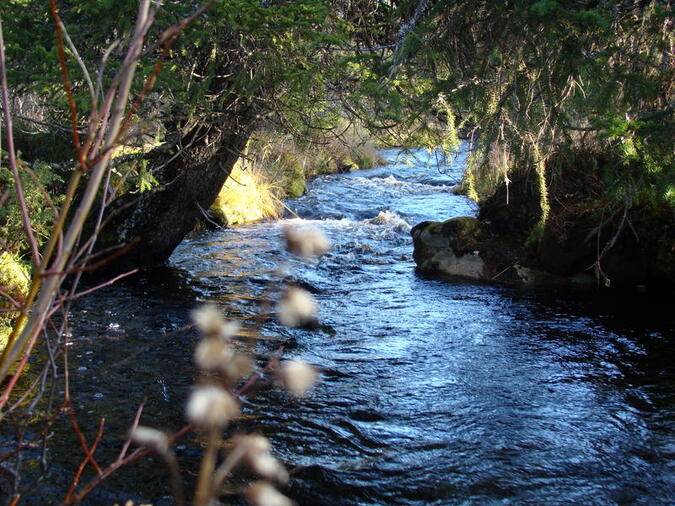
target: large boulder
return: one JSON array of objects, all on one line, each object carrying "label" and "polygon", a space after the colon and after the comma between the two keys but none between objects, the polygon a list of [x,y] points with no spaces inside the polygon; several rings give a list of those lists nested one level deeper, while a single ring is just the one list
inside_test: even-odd
[{"label": "large boulder", "polygon": [[482,223],[478,219],[470,217],[458,217],[442,222],[423,222],[417,225],[411,230],[414,246],[413,255],[419,271],[434,274],[485,279],[487,275],[484,262],[480,255],[479,249],[484,235]]}]

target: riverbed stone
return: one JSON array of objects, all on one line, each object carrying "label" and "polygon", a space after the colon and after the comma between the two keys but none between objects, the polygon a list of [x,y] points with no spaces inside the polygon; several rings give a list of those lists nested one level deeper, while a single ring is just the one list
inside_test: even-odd
[{"label": "riverbed stone", "polygon": [[470,217],[458,217],[442,222],[423,222],[414,227],[411,231],[414,247],[413,256],[419,271],[428,273],[482,279],[486,277],[485,263],[480,255],[480,249],[483,233],[483,225],[478,219]]}]

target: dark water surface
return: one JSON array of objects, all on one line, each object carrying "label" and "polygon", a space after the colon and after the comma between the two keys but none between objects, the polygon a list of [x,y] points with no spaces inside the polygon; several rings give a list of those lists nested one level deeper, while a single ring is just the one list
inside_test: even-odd
[{"label": "dark water surface", "polygon": [[[287,341],[286,356],[306,360],[322,369],[322,381],[305,400],[294,400],[274,388],[263,388],[244,400],[245,417],[239,428],[262,431],[272,439],[275,452],[292,470],[293,480],[285,492],[301,505],[406,504],[670,504],[675,500],[675,392],[673,302],[646,295],[600,297],[592,293],[520,290],[508,287],[428,280],[415,274],[409,230],[417,222],[475,213],[474,205],[449,191],[461,178],[462,160],[440,173],[434,156],[419,151],[411,161],[388,150],[389,166],[349,174],[321,177],[312,182],[307,195],[288,203],[300,218],[207,233],[182,243],[165,271],[100,292],[75,313],[71,351],[77,404],[91,434],[99,416],[108,418],[108,438],[101,451],[114,452],[139,400],[149,397],[143,423],[174,431],[181,426],[183,405],[194,377],[191,355],[197,335],[177,332],[156,342],[152,340],[187,323],[189,310],[201,301],[217,302],[232,317],[249,319],[277,264],[292,261],[296,278],[313,291],[320,303],[320,329],[290,331],[271,324],[263,329],[264,340],[241,344],[261,356]],[[92,504],[134,495],[156,501],[167,492],[166,475],[160,463],[145,460],[115,475]],[[282,223],[308,222],[321,226],[335,246],[318,265],[302,265],[279,250]],[[182,440],[177,452],[185,465],[193,465],[199,453],[196,436]],[[55,461],[80,460],[75,441],[54,442]],[[118,367],[107,367],[140,350],[138,355]]]}]

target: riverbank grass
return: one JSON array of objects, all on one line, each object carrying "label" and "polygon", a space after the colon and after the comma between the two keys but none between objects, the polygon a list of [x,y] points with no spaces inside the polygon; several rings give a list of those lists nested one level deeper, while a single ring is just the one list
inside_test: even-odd
[{"label": "riverbank grass", "polygon": [[386,162],[377,152],[372,142],[361,133],[355,132],[322,142],[309,142],[302,145],[291,137],[284,137],[274,133],[261,132],[249,142],[242,157],[237,163],[209,211],[212,221],[222,226],[235,226],[267,219],[278,219],[283,213],[283,199],[299,197],[305,193],[307,180],[318,175],[372,168]]},{"label": "riverbank grass", "polygon": [[234,167],[230,176],[220,191],[214,203],[210,209],[210,214],[219,225],[228,226],[235,226],[270,218],[277,218],[281,216],[282,205],[278,195],[280,190],[256,167],[245,163],[240,160]]}]

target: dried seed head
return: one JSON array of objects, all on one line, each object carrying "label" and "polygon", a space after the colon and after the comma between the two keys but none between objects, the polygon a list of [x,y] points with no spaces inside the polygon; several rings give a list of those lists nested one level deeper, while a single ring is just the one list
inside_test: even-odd
[{"label": "dried seed head", "polygon": [[153,428],[142,426],[137,426],[130,434],[130,438],[132,441],[140,446],[144,446],[152,449],[160,454],[166,454],[169,449],[169,441],[167,436],[162,432]]},{"label": "dried seed head", "polygon": [[232,395],[218,387],[212,386],[199,387],[199,388],[192,392],[186,408],[186,414],[188,419],[193,423],[201,427],[209,428],[214,427],[223,427],[239,414],[239,405]]},{"label": "dried seed head", "polygon": [[242,354],[234,354],[230,360],[222,364],[219,369],[226,377],[232,380],[237,380],[249,376],[253,370],[253,366],[250,358]]},{"label": "dried seed head", "polygon": [[279,370],[279,376],[285,387],[292,393],[300,396],[305,394],[314,384],[317,378],[317,371],[310,365],[302,361],[294,360],[290,360],[282,363]]},{"label": "dried seed head", "polygon": [[250,456],[246,461],[254,472],[264,478],[273,480],[279,483],[284,484],[288,482],[289,476],[287,471],[281,463],[269,453],[258,453]]},{"label": "dried seed head", "polygon": [[245,496],[247,503],[251,506],[292,506],[294,503],[288,498],[279,492],[270,484],[264,481],[259,481],[252,484],[245,492]]},{"label": "dried seed head", "polygon": [[233,358],[234,353],[230,347],[224,343],[222,339],[218,338],[205,338],[200,341],[195,350],[195,362],[200,369],[212,371],[221,369],[227,366]]},{"label": "dried seed head", "polygon": [[245,451],[246,455],[271,452],[271,444],[267,438],[261,435],[255,434],[251,434],[247,435],[240,435],[234,438],[235,445],[242,447]]},{"label": "dried seed head", "polygon": [[251,469],[254,472],[265,478],[274,480],[280,483],[287,483],[289,478],[288,473],[281,463],[270,454],[271,446],[268,440],[262,435],[241,435],[234,438],[234,442],[239,450],[243,450],[243,455],[244,461]]},{"label": "dried seed head", "polygon": [[226,322],[219,309],[214,305],[210,304],[206,304],[192,311],[191,314],[192,319],[202,333],[207,337],[219,337],[226,340],[232,337],[237,332],[239,327],[236,322]]},{"label": "dried seed head", "polygon": [[286,226],[283,231],[288,251],[292,253],[306,258],[319,257],[326,253],[330,248],[330,244],[323,232],[319,229],[312,226],[299,228]]},{"label": "dried seed head", "polygon": [[286,291],[277,305],[277,312],[279,321],[283,325],[291,327],[295,327],[303,325],[313,321],[317,312],[317,305],[313,296],[305,290],[296,287],[292,287],[286,290]]}]

